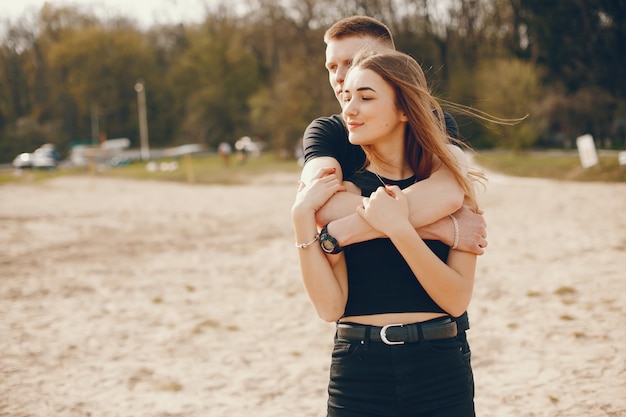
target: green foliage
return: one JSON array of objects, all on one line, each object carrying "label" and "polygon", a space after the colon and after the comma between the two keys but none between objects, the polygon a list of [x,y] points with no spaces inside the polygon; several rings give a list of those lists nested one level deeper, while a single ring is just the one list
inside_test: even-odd
[{"label": "green foliage", "polygon": [[530,148],[537,145],[556,147],[570,146],[578,135],[590,132],[600,143],[622,148],[626,143],[626,86],[624,77],[626,56],[621,52],[626,35],[623,23],[626,8],[623,1],[453,0],[444,3],[436,0],[372,0],[364,1],[298,0],[249,2],[247,12],[239,14],[228,0],[220,1],[219,6],[206,10],[202,24],[161,26],[142,31],[127,17],[99,18],[90,9],[46,3],[35,17],[8,24],[0,35],[0,162],[7,162],[20,152],[31,151],[44,142],[53,142],[65,157],[72,142],[92,141],[103,133],[110,138],[127,137],[138,147],[137,96],[133,86],[140,79],[145,83],[150,144],[159,147],[202,142],[212,147],[224,140],[232,143],[242,136],[259,137],[272,148],[290,151],[296,147],[307,124],[316,117],[340,111],[329,85],[323,65],[325,45],[322,40],[325,29],[338,19],[352,14],[366,14],[382,20],[392,29],[398,48],[412,54],[423,66],[437,96],[502,117],[515,118],[530,114],[527,120],[514,126],[495,125],[457,116],[462,134],[475,147]]},{"label": "green foliage", "polygon": [[[91,119],[92,106],[98,106],[100,119],[100,130],[106,132],[109,137],[127,136],[135,132],[136,120],[136,93],[133,87],[137,81],[147,76],[154,61],[142,35],[134,30],[120,30],[110,31],[101,26],[93,26],[77,31],[72,31],[66,34],[63,42],[52,44],[47,52],[47,59],[50,69],[50,73],[56,81],[66,86],[60,93],[76,107],[75,123],[82,127],[82,137],[91,137],[88,123]],[[150,87],[149,80],[146,85]]]},{"label": "green foliage", "polygon": [[314,113],[318,96],[317,91],[308,88],[312,75],[309,67],[292,63],[281,68],[271,89],[264,89],[251,98],[250,104],[253,110],[252,119],[258,129],[270,138],[274,149],[282,149],[292,152],[301,140],[302,133],[311,120],[310,114]]},{"label": "green foliage", "polygon": [[[477,89],[476,96],[482,97],[480,109],[494,116],[510,119],[518,119],[530,114],[537,106],[537,102],[540,96],[538,77],[533,65],[516,59],[501,59],[484,61],[477,77],[475,85]],[[485,136],[490,143],[496,147],[517,150],[525,150],[531,148],[537,140],[539,133],[538,119],[535,115],[512,126],[495,123],[488,123],[489,130],[485,131]]]},{"label": "green foliage", "polygon": [[[541,137],[543,143],[554,146],[557,140],[553,135],[561,135],[561,143],[570,148],[575,146],[575,139],[583,133],[591,133],[597,140],[598,144],[605,146],[605,141],[614,137],[617,147],[623,147],[626,143],[622,135],[621,139],[612,128],[613,120],[616,110],[617,102],[615,98],[602,89],[592,87],[588,87],[571,94],[564,94],[557,90],[551,89],[546,90],[540,102],[540,116],[542,128]],[[607,142],[607,148],[612,147]]]},{"label": "green foliage", "polygon": [[201,30],[191,31],[188,38],[189,46],[171,70],[173,86],[179,95],[183,118],[176,142],[203,142],[213,145],[225,140],[231,142],[241,136],[250,134],[248,98],[260,88],[258,64],[253,54],[245,48],[243,34],[230,24],[225,24],[214,34],[207,35]]},{"label": "green foliage", "polygon": [[607,0],[546,1],[538,0],[513,0],[513,4],[518,18],[518,25],[524,36],[517,53],[530,59],[543,69],[541,82],[546,88],[546,98],[542,106],[544,110],[542,141],[549,145],[570,145],[577,136],[586,133],[592,134],[600,144],[611,142],[622,148],[626,145],[626,137],[615,130],[626,120],[626,79],[618,74],[626,73],[626,55],[623,51],[626,40],[626,27],[623,23],[626,16],[626,2]]},{"label": "green foliage", "polygon": [[528,51],[533,59],[548,70],[544,73],[550,81],[563,85],[568,93],[573,93],[584,87],[596,86],[622,97],[626,97],[626,79],[615,74],[626,74],[626,56],[623,52],[626,30],[624,19],[626,15],[626,2],[611,0],[572,0],[566,1],[518,0],[512,2],[517,8],[523,27],[527,34]]}]

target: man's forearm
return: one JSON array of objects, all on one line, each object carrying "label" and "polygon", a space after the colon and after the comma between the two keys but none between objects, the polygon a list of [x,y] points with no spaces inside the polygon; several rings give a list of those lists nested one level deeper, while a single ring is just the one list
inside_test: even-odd
[{"label": "man's forearm", "polygon": [[465,195],[461,186],[457,181],[453,173],[446,166],[441,166],[426,179],[418,182],[403,190],[409,201],[410,215],[409,219],[411,224],[417,229],[433,223],[458,210],[463,204]]},{"label": "man's forearm", "polygon": [[325,225],[331,222],[356,213],[356,207],[362,203],[362,197],[350,192],[338,192],[320,209],[316,213],[316,220],[319,226]]},{"label": "man's forearm", "polygon": [[[418,182],[403,190],[409,202],[410,218],[410,223],[418,230],[423,227],[434,223],[461,208],[464,198],[464,192],[451,171],[446,167],[442,165],[426,179]],[[348,192],[336,193],[323,208],[317,212],[316,219],[319,225],[324,225],[334,222],[329,227],[329,231],[338,241],[342,245],[363,241],[382,236],[356,214],[356,207],[361,204],[362,197]],[[454,239],[454,229],[439,227],[428,229],[432,237],[448,243]],[[461,165],[464,155],[455,151],[455,155]],[[335,222],[340,218],[342,222]]]},{"label": "man's forearm", "polygon": [[[377,238],[384,237],[381,233],[371,227],[362,217],[355,213],[323,224],[328,224],[328,231],[332,236],[336,238],[340,246],[344,246]],[[449,217],[447,216],[431,224],[416,229],[421,238],[425,240],[439,240],[451,247],[454,241],[455,232],[454,225]]]},{"label": "man's forearm", "polygon": [[338,242],[340,246],[345,246],[356,243],[371,240],[376,238],[385,237],[380,232],[374,229],[360,216],[356,212],[352,214],[333,221],[328,224],[328,233],[334,237]]},{"label": "man's forearm", "polygon": [[[408,196],[410,211],[410,222],[417,229],[435,222],[456,211],[463,205],[463,191],[456,185],[450,187],[446,184],[436,183],[430,184],[428,179],[413,185],[402,191]],[[318,224],[323,225],[355,213],[356,207],[361,204],[363,197],[347,192],[341,192],[334,195],[317,213],[316,217]]]},{"label": "man's forearm", "polygon": [[362,203],[363,197],[350,192],[341,192],[335,194],[316,214],[316,220],[319,226],[328,225],[328,231],[338,242],[342,246],[369,240],[383,236],[381,233],[374,229],[356,213],[356,207]]},{"label": "man's forearm", "polygon": [[[319,225],[329,225],[328,232],[337,239],[339,244],[343,246],[376,238],[383,237],[381,233],[374,229],[355,212],[356,207],[362,203],[362,197],[348,192],[342,192],[336,194],[317,214],[317,221]],[[420,198],[419,189],[408,195],[411,213],[411,223],[424,239],[433,239],[440,240],[447,244],[451,244],[454,239],[454,228],[451,220],[447,219],[448,215],[457,209],[457,201],[453,198],[442,198],[434,201],[427,198]],[[446,220],[450,223],[449,227],[442,225]]]}]

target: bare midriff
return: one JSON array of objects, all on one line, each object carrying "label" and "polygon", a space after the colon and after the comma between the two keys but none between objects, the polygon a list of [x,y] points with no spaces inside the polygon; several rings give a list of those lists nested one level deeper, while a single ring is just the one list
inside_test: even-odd
[{"label": "bare midriff", "polygon": [[441,317],[448,316],[444,313],[411,312],[409,313],[391,313],[371,315],[342,317],[340,322],[361,324],[379,326],[383,326],[391,324],[409,324],[422,322]]}]

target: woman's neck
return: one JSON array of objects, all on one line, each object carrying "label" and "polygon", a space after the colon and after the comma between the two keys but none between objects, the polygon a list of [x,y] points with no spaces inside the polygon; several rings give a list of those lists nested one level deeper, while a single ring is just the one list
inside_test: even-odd
[{"label": "woman's neck", "polygon": [[391,143],[384,143],[371,146],[370,151],[372,154],[367,169],[382,177],[393,180],[399,180],[411,177],[414,173],[407,161],[405,156],[403,144]]},{"label": "woman's neck", "polygon": [[371,161],[367,168],[369,171],[373,172],[379,176],[389,179],[394,180],[400,180],[404,179],[409,178],[415,174],[409,165],[404,161],[400,163],[393,163],[390,161],[379,161],[375,162]]}]

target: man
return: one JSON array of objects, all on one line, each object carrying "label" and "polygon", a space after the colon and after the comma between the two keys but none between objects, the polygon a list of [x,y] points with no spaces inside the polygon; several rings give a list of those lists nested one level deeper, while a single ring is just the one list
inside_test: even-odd
[{"label": "man", "polygon": [[[464,193],[450,171],[442,166],[427,179],[418,182],[404,190],[409,202],[411,224],[416,228],[423,239],[439,240],[462,251],[482,255],[486,246],[486,225],[481,213],[474,213],[463,206]],[[363,166],[365,155],[361,148],[349,143],[347,130],[340,114],[329,117],[322,117],[315,120],[307,127],[303,140],[305,164],[301,174],[301,186],[305,186],[320,168],[335,168],[339,178],[347,178]],[[330,84],[340,105],[344,79],[354,56],[362,49],[395,48],[391,33],[385,25],[375,19],[364,16],[355,16],[340,20],[328,29],[324,37],[326,45],[326,63]],[[335,194],[325,206],[317,212],[316,222],[325,228],[319,238],[323,250],[329,253],[337,253],[343,246],[376,238],[383,237],[356,213],[356,207],[361,204],[362,198],[356,194],[341,192]],[[457,319],[459,335],[468,362],[471,355],[465,331],[470,328],[466,313]],[[458,138],[458,127],[451,115],[445,113],[446,128],[451,137]],[[459,164],[466,172],[468,165],[465,154],[456,146],[450,145]]]}]

